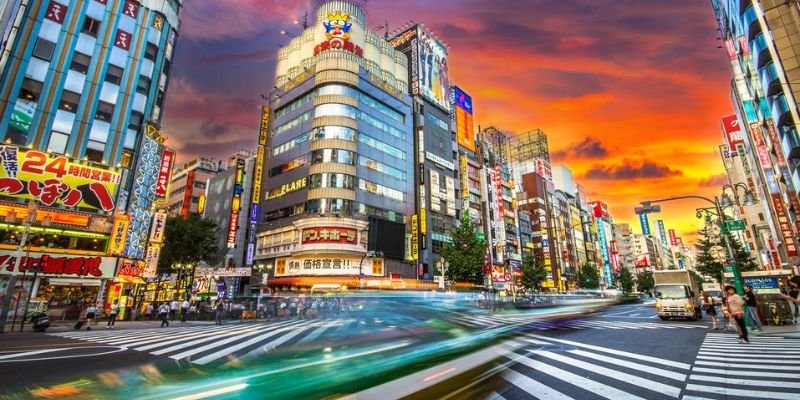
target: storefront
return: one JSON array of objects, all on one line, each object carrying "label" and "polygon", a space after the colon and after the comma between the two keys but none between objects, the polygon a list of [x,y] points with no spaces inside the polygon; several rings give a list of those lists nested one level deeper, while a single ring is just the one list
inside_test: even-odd
[{"label": "storefront", "polygon": [[251,274],[251,268],[196,268],[192,294],[195,299],[214,302],[221,299],[228,300],[234,300],[240,293],[244,292],[244,286],[249,285],[249,281]]},{"label": "storefront", "polygon": [[[13,309],[19,309],[20,316],[29,296],[34,301],[42,301],[47,307],[47,311],[51,318],[58,320],[67,319],[77,319],[82,311],[89,305],[102,300],[105,294],[103,289],[105,284],[114,278],[116,258],[112,257],[68,255],[66,254],[31,252],[21,257],[10,317],[14,316]],[[12,252],[0,251],[0,288],[6,288],[11,274],[17,264]],[[7,290],[1,290],[0,301],[4,297]]]},{"label": "storefront", "polygon": [[104,310],[109,310],[114,301],[118,301],[120,308],[118,319],[122,320],[133,319],[142,314],[142,306],[146,284],[142,276],[145,269],[145,262],[121,258],[119,264],[114,281],[108,287]]}]

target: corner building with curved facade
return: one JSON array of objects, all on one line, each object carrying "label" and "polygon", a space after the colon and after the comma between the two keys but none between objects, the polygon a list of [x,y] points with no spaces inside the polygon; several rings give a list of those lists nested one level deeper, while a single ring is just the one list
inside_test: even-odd
[{"label": "corner building with curved facade", "polygon": [[[400,276],[415,277],[415,268],[406,261],[409,236],[403,227],[414,212],[412,118],[411,99],[408,93],[408,59],[378,34],[368,29],[364,10],[355,2],[339,0],[321,3],[307,29],[279,50],[275,86],[263,115],[259,152],[264,155],[258,202],[259,206],[254,265],[269,275],[269,285],[281,289],[322,284],[353,286],[369,281],[374,286]],[[368,258],[369,217],[396,222],[402,232],[392,240],[402,253]]]}]

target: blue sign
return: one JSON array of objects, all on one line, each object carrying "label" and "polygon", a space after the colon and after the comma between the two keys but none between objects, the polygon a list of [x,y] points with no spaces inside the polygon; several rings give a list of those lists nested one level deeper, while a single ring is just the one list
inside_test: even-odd
[{"label": "blue sign", "polygon": [[606,240],[605,229],[604,229],[602,220],[598,219],[597,221],[598,233],[598,239],[601,246],[601,254],[603,262],[607,285],[611,285],[613,281],[612,273],[611,272],[610,257]]},{"label": "blue sign", "polygon": [[645,213],[640,213],[639,216],[641,225],[642,233],[645,235],[651,235],[650,225],[649,222],[648,215]]},{"label": "blue sign", "polygon": [[465,110],[469,114],[473,114],[472,98],[464,92],[459,88],[455,86],[455,97],[456,105],[460,107]]},{"label": "blue sign", "polygon": [[661,240],[664,245],[668,247],[668,240],[667,238],[665,226],[663,220],[658,220],[657,223]]},{"label": "blue sign", "polygon": [[745,285],[751,286],[754,290],[765,289],[779,289],[778,277],[744,277],[743,280]]}]

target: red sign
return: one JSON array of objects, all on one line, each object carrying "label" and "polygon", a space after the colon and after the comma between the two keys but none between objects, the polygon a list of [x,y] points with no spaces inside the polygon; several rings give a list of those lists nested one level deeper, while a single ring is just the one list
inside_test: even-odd
[{"label": "red sign", "polygon": [[238,225],[239,214],[231,214],[227,238],[227,243],[229,248],[234,248],[236,241],[236,236]]},{"label": "red sign", "polygon": [[502,192],[501,177],[501,173],[500,164],[495,164],[495,182],[497,194],[498,209],[500,218],[505,215],[504,214],[503,197]]},{"label": "red sign", "polygon": [[182,207],[181,214],[184,217],[188,217],[191,203],[191,199],[193,190],[192,189],[194,184],[195,176],[195,170],[191,170],[187,172],[187,178],[186,187],[187,189],[185,193]]},{"label": "red sign", "polygon": [[123,10],[123,14],[131,17],[135,19],[137,18],[140,5],[135,1],[131,0],[126,0],[125,3]]},{"label": "red sign", "polygon": [[325,41],[315,46],[314,51],[314,56],[316,56],[320,53],[329,50],[342,50],[350,52],[354,54],[359,57],[363,57],[363,49],[359,46],[349,41]]},{"label": "red sign", "polygon": [[781,196],[780,194],[771,194],[773,204],[778,221],[778,226],[783,238],[784,244],[789,257],[794,257],[798,256],[797,244],[796,244],[792,227]]},{"label": "red sign", "polygon": [[738,54],[733,41],[728,39],[724,41],[724,46],[728,55],[729,61],[733,61],[738,59]]},{"label": "red sign", "polygon": [[600,201],[597,201],[589,203],[593,210],[593,214],[595,218],[601,218],[605,220],[610,220],[610,215],[608,212],[608,206],[604,203]]},{"label": "red sign", "polygon": [[749,45],[747,40],[745,36],[738,36],[737,39],[741,51],[744,56],[749,56],[751,53]]},{"label": "red sign", "polygon": [[759,161],[761,165],[764,169],[772,170],[772,164],[762,135],[762,131],[756,122],[751,125],[751,131],[753,138],[754,143],[758,154]]},{"label": "red sign", "polygon": [[165,149],[162,154],[162,159],[158,177],[156,184],[155,197],[161,199],[165,199],[167,195],[167,191],[169,183],[174,155],[174,151]]},{"label": "red sign", "polygon": [[492,273],[492,281],[495,282],[505,282],[506,280],[505,268],[501,266],[493,266]]},{"label": "red sign", "polygon": [[60,24],[64,22],[64,20],[67,10],[67,6],[61,4],[51,0],[48,6],[45,16],[46,18],[51,20]]},{"label": "red sign", "polygon": [[302,230],[301,244],[331,243],[356,244],[357,236],[357,232],[355,229],[331,227],[316,227],[312,228],[307,228]]},{"label": "red sign", "polygon": [[779,255],[775,246],[774,240],[771,237],[768,241],[770,250],[770,265],[772,267],[767,269],[780,269]]},{"label": "red sign", "polygon": [[677,238],[676,233],[674,229],[669,229],[669,234],[670,244],[673,246],[677,246]]},{"label": "red sign", "polygon": [[[48,274],[67,275],[72,275],[88,277],[100,277],[104,274],[100,267],[102,261],[100,257],[52,257],[45,254],[34,257],[24,257],[21,259],[19,272],[33,271],[39,269],[40,273]],[[16,258],[9,255],[2,255],[0,258],[0,265],[6,264],[6,270],[13,273]]]},{"label": "red sign", "polygon": [[635,264],[636,268],[644,267],[648,267],[652,264],[650,264],[649,256],[647,255],[639,255],[641,256],[637,256]]},{"label": "red sign", "polygon": [[738,143],[744,145],[744,140],[742,136],[742,133],[738,118],[735,114],[722,118],[722,128],[725,135],[728,145],[730,151],[736,151]]},{"label": "red sign", "polygon": [[129,50],[131,42],[131,38],[132,38],[131,34],[122,30],[118,30],[115,41],[115,46],[116,46],[125,50]]},{"label": "red sign", "polygon": [[117,276],[122,276],[141,277],[144,272],[144,264],[142,261],[138,261],[126,259],[122,259],[121,264],[117,272]]}]

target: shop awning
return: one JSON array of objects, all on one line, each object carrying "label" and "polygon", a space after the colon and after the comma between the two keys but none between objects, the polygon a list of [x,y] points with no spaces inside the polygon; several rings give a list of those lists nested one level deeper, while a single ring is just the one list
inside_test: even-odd
[{"label": "shop awning", "polygon": [[48,278],[49,285],[60,286],[100,286],[101,282],[99,279],[82,279],[60,278]]}]

